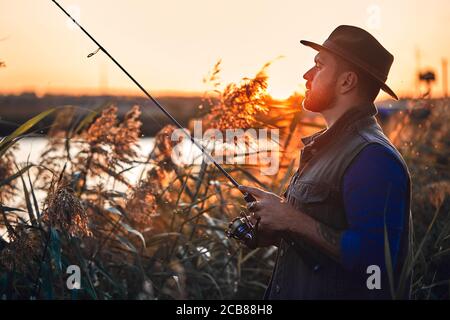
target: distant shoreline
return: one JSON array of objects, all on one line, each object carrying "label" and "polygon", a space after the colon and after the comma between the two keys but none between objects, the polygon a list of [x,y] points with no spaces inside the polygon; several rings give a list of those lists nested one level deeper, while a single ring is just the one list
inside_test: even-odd
[{"label": "distant shoreline", "polygon": [[[110,95],[98,96],[84,95],[80,96],[62,95],[47,95],[40,97],[33,93],[24,93],[19,95],[0,95],[0,135],[3,136],[10,134],[16,128],[34,116],[42,112],[51,108],[62,108],[66,106],[72,106],[76,107],[76,116],[81,119],[88,114],[89,110],[94,110],[108,103],[116,105],[119,110],[118,114],[121,118],[132,106],[139,105],[142,111],[141,120],[143,122],[142,133],[145,136],[152,137],[162,128],[170,122],[166,116],[150,101],[146,97],[132,96],[114,96]],[[183,126],[187,126],[189,121],[198,114],[198,106],[202,104],[202,96],[187,97],[179,96],[161,96],[156,98]],[[39,124],[37,128],[40,133],[46,133],[54,118],[50,117]]]}]

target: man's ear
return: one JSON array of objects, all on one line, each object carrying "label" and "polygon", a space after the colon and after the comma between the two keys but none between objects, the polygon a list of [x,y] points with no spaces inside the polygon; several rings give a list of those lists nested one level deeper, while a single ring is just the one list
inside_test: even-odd
[{"label": "man's ear", "polygon": [[341,94],[345,94],[356,88],[356,87],[358,83],[358,76],[355,72],[351,71],[341,73],[341,77],[339,85],[339,89]]}]

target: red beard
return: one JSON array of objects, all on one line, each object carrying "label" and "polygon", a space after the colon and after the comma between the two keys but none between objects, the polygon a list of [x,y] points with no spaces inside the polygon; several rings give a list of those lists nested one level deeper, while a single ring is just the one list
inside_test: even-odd
[{"label": "red beard", "polygon": [[303,109],[313,112],[320,112],[331,108],[335,100],[335,96],[332,90],[326,90],[322,93],[318,93],[311,91],[313,90],[308,90],[303,101]]}]

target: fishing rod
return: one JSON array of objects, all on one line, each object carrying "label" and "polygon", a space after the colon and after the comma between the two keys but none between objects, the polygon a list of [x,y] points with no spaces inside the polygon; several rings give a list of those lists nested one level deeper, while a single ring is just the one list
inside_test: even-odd
[{"label": "fishing rod", "polygon": [[[51,0],[59,9],[81,29],[83,33],[91,39],[96,45],[98,49],[88,55],[88,59],[100,51],[107,55],[121,71],[126,74],[131,81],[170,119],[172,123],[182,130],[185,135],[191,140],[194,145],[198,147],[201,151],[233,185],[241,191],[247,203],[255,202],[256,200],[252,195],[239,189],[240,185],[204,148],[204,147],[195,140],[186,130],[150,93],[124,68],[93,36],[75,19],[55,0]],[[241,212],[241,216],[232,220],[226,232],[227,236],[237,239],[251,247],[256,244],[257,231],[259,222],[259,218],[254,225],[251,221],[250,221],[245,213]]]},{"label": "fishing rod", "polygon": [[[51,1],[69,18],[82,30],[84,34],[88,36],[99,48],[94,52],[87,56],[91,57],[98,52],[101,51],[109,57],[119,69],[121,69],[136,86],[159,108],[171,121],[174,124],[179,128],[183,130],[184,133],[202,152],[225,176],[237,189],[240,185],[216,160],[205,150],[203,146],[198,143],[169,112],[135,79],[104,47],[75,19],[55,0]],[[243,193],[244,197],[247,202],[252,202],[256,201],[254,197],[250,194],[240,191]]]}]

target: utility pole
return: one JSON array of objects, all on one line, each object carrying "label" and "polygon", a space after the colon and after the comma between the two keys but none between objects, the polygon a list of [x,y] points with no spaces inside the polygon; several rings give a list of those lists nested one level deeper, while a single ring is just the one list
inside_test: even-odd
[{"label": "utility pole", "polygon": [[447,60],[446,58],[442,58],[442,76],[443,90],[442,94],[444,98],[448,98],[448,75]]},{"label": "utility pole", "polygon": [[417,46],[416,45],[415,52],[415,92],[415,96],[419,96],[421,95],[420,90],[420,71],[421,67],[420,64],[420,60],[421,56],[419,47]]}]

